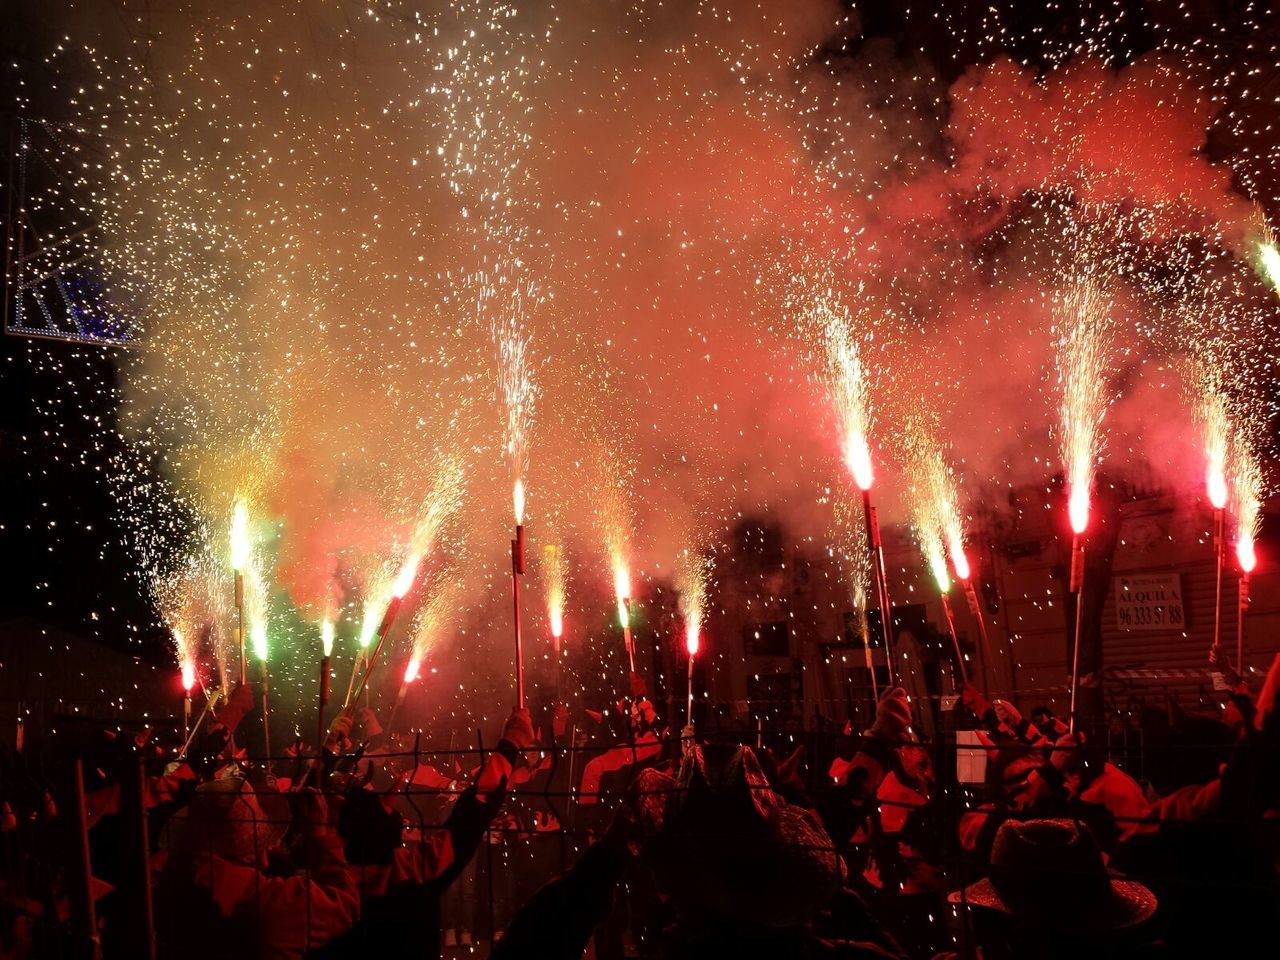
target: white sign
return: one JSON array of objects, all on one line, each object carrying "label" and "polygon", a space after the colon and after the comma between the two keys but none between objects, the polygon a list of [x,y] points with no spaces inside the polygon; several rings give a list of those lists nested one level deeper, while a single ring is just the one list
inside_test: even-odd
[{"label": "white sign", "polygon": [[1113,584],[1118,628],[1125,631],[1180,631],[1186,628],[1179,573],[1163,573],[1114,577]]}]

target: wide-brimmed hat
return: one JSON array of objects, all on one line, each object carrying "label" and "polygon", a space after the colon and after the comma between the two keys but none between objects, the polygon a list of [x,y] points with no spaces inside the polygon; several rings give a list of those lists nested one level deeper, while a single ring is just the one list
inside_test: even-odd
[{"label": "wide-brimmed hat", "polygon": [[271,790],[256,791],[248,781],[238,777],[226,777],[203,783],[195,791],[190,804],[175,814],[166,827],[164,841],[172,854],[215,854],[225,859],[243,863],[254,863],[260,852],[274,847],[283,838],[292,820],[287,798]]},{"label": "wide-brimmed hat", "polygon": [[1157,897],[1141,883],[1121,878],[1107,870],[1101,850],[1087,827],[1069,820],[1006,821],[1000,828],[993,844],[989,876],[948,896],[949,901],[995,910],[1015,917],[1019,921],[1050,929],[1100,931],[1125,929],[1147,920],[1157,908]]},{"label": "wide-brimmed hat", "polygon": [[694,747],[685,756],[677,777],[652,769],[642,770],[637,783],[636,814],[643,853],[651,864],[660,887],[681,909],[698,914],[704,920],[743,923],[783,929],[806,922],[835,894],[839,883],[839,868],[832,841],[813,812],[787,802],[772,789],[753,751],[741,746],[708,745]]}]

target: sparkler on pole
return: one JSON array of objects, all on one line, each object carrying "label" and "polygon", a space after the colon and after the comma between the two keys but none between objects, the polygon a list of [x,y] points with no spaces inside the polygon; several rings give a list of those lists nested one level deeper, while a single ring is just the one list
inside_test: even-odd
[{"label": "sparkler on pole", "polygon": [[329,703],[331,674],[330,660],[333,648],[335,633],[333,621],[326,616],[321,623],[322,657],[320,667],[319,687],[316,726],[316,755],[318,759],[323,754],[323,747],[326,737],[325,714]]},{"label": "sparkler on pole", "polygon": [[1236,671],[1244,676],[1243,658],[1244,612],[1248,606],[1250,577],[1257,564],[1255,543],[1259,525],[1263,484],[1261,471],[1257,459],[1252,455],[1247,443],[1241,441],[1236,444],[1237,465],[1232,477],[1237,508],[1236,554],[1240,572],[1237,609],[1237,650]]},{"label": "sparkler on pole", "polygon": [[230,535],[231,561],[234,574],[234,600],[237,610],[238,632],[238,642],[240,654],[240,668],[239,680],[242,685],[247,682],[247,643],[248,625],[246,620],[244,572],[251,558],[251,546],[248,529],[248,513],[246,505],[240,500],[234,503]]},{"label": "sparkler on pole", "polygon": [[1072,509],[1070,517],[1073,533],[1072,557],[1070,575],[1070,590],[1075,593],[1076,604],[1070,688],[1069,715],[1069,732],[1074,733],[1077,725],[1077,701],[1079,685],[1079,665],[1083,615],[1085,556],[1085,544],[1082,537],[1087,525],[1088,512],[1087,508],[1082,512]]},{"label": "sparkler on pole", "polygon": [[1056,302],[1062,334],[1057,346],[1057,361],[1062,392],[1060,403],[1060,444],[1068,490],[1068,513],[1073,535],[1070,588],[1076,595],[1076,613],[1070,684],[1069,732],[1075,733],[1078,720],[1079,667],[1084,604],[1085,544],[1083,537],[1089,522],[1093,474],[1100,447],[1100,426],[1108,405],[1103,370],[1106,350],[1105,329],[1108,305],[1099,282],[1090,275],[1076,276]]},{"label": "sparkler on pole", "polygon": [[1206,364],[1201,373],[1203,388],[1197,404],[1197,416],[1202,430],[1206,459],[1206,492],[1213,511],[1213,545],[1215,561],[1215,593],[1213,649],[1219,649],[1221,641],[1223,575],[1225,563],[1225,510],[1228,499],[1228,487],[1226,473],[1228,453],[1229,417],[1225,394],[1221,388],[1220,375],[1217,369]]},{"label": "sparkler on pole", "polygon": [[626,566],[619,560],[615,560],[614,582],[619,620],[624,636],[624,645],[628,656],[630,672],[635,674],[635,660],[633,640],[630,621],[630,597],[631,591],[629,575]]},{"label": "sparkler on pole", "polygon": [[419,554],[413,554],[406,561],[392,586],[392,594],[377,630],[377,641],[367,658],[366,665],[359,683],[344,705],[344,712],[350,712],[353,704],[357,703],[366,688],[403,601],[404,597],[413,586],[421,558]]},{"label": "sparkler on pole", "polygon": [[958,504],[958,492],[954,474],[947,466],[941,447],[934,438],[931,431],[921,424],[913,431],[912,488],[916,502],[914,511],[917,536],[934,578],[941,592],[944,611],[955,647],[962,682],[968,684],[968,672],[959,645],[949,593],[950,587],[946,555],[950,556],[951,566],[963,587],[969,607],[977,623],[981,642],[978,651],[981,686],[985,695],[988,691],[987,668],[992,663],[985,623],[972,581],[972,571],[964,549],[964,531]]},{"label": "sparkler on pole", "polygon": [[896,685],[892,637],[891,610],[879,525],[871,496],[874,474],[867,434],[869,421],[867,389],[864,367],[852,338],[847,314],[823,302],[818,311],[823,319],[823,336],[828,358],[830,387],[844,433],[845,461],[861,493],[868,551],[871,555],[873,580],[880,614],[882,638],[890,686]]},{"label": "sparkler on pole", "polygon": [[547,608],[549,629],[552,637],[553,652],[556,662],[556,699],[558,704],[561,700],[562,692],[563,658],[562,642],[566,576],[563,550],[555,545],[547,545],[544,549],[544,557],[546,562],[548,591],[547,600]]},{"label": "sparkler on pole", "polygon": [[695,618],[686,620],[686,648],[688,656],[687,695],[687,726],[692,727],[694,722],[692,713],[694,696],[694,662],[699,649],[699,621]]},{"label": "sparkler on pole", "polygon": [[1251,574],[1256,565],[1256,557],[1251,538],[1247,541],[1241,539],[1237,545],[1237,554],[1240,570],[1238,586],[1237,621],[1237,648],[1236,671],[1243,676],[1244,614],[1250,603],[1250,582]]},{"label": "sparkler on pole", "polygon": [[[196,682],[195,664],[185,656],[180,666],[182,684],[184,691],[183,716],[183,737],[184,743],[190,734],[190,729],[192,709],[191,692]],[[181,649],[182,643],[181,637],[176,638]]]},{"label": "sparkler on pole", "polygon": [[707,585],[710,569],[709,559],[700,553],[692,551],[686,548],[678,563],[677,574],[677,584],[680,592],[679,605],[684,618],[686,651],[688,656],[687,697],[687,725],[691,728],[693,723],[694,675],[694,662],[699,649],[700,632],[706,607]]},{"label": "sparkler on pole", "polygon": [[523,325],[524,294],[533,292],[525,285],[516,289],[506,308],[502,308],[494,327],[499,357],[498,379],[506,415],[505,433],[506,453],[513,479],[513,503],[516,535],[511,542],[516,701],[518,709],[523,709],[525,702],[520,587],[520,579],[525,572],[525,549],[523,523],[526,494],[524,480],[528,467],[528,444],[537,389],[530,370],[528,355],[529,340]]},{"label": "sparkler on pole", "polygon": [[516,703],[518,709],[523,709],[525,703],[524,680],[524,667],[522,637],[520,589],[520,578],[525,572],[525,550],[523,524],[525,501],[524,484],[518,477],[513,484],[513,501],[515,520],[515,536],[511,543],[512,567],[513,611],[515,654]]},{"label": "sparkler on pole", "polygon": [[887,668],[889,687],[897,686],[896,675],[892,645],[891,602],[889,596],[882,543],[876,511],[871,496],[873,473],[869,449],[862,435],[851,436],[847,448],[847,460],[856,483],[861,490],[867,543],[872,558],[873,578],[875,584],[881,623],[881,630]]}]

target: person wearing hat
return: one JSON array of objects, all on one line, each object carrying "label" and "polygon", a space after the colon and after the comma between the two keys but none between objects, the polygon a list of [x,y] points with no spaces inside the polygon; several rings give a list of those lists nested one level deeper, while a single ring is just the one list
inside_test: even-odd
[{"label": "person wearing hat", "polygon": [[1098,960],[1114,955],[1134,956],[1134,951],[1148,942],[1142,927],[1157,910],[1157,897],[1143,884],[1117,876],[1107,869],[1102,852],[1087,827],[1073,820],[1007,821],[1001,825],[993,846],[988,876],[948,896],[948,901],[974,911],[975,929],[984,960],[1048,960],[1063,958]]},{"label": "person wearing hat", "polygon": [[240,777],[225,777],[200,784],[188,806],[173,816],[163,838],[169,852],[155,889],[158,955],[188,959],[234,956],[282,960],[299,957],[350,927],[357,917],[358,895],[355,884],[347,871],[341,843],[331,825],[325,797],[310,789],[295,794],[299,841],[295,856],[302,869],[282,875],[269,868],[268,856],[278,853],[293,821],[287,797],[266,789],[260,792]]}]

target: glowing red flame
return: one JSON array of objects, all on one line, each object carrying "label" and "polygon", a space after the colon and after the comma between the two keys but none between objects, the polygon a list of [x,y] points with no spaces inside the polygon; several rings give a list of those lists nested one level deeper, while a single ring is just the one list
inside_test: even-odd
[{"label": "glowing red flame", "polygon": [[408,684],[414,682],[418,677],[420,673],[420,660],[415,657],[410,660],[407,665],[404,676],[404,683]]},{"label": "glowing red flame", "polygon": [[1220,510],[1226,507],[1228,496],[1228,489],[1226,477],[1221,469],[1210,466],[1207,472],[1207,489],[1209,500],[1214,508]]},{"label": "glowing red flame", "polygon": [[1242,537],[1237,541],[1236,548],[1237,558],[1241,571],[1247,574],[1252,572],[1256,566],[1257,560],[1254,541],[1249,537]]},{"label": "glowing red flame", "polygon": [[964,551],[962,542],[954,535],[950,539],[949,546],[952,564],[957,578],[961,581],[968,581],[971,575],[971,568]]},{"label": "glowing red flame", "polygon": [[181,679],[184,690],[189,694],[196,682],[195,665],[189,661],[184,661],[181,665]]},{"label": "glowing red flame", "polygon": [[856,483],[861,490],[865,491],[871,488],[874,478],[873,469],[869,447],[864,436],[860,434],[851,434],[847,441],[845,454],[846,462],[850,469]]},{"label": "glowing red flame", "polygon": [[515,521],[517,525],[522,524],[525,510],[525,489],[522,479],[517,479],[514,484],[513,489],[513,502]]},{"label": "glowing red flame", "polygon": [[1089,522],[1090,500],[1088,489],[1077,485],[1071,491],[1068,504],[1070,524],[1073,531],[1077,535],[1085,532]]},{"label": "glowing red flame", "polygon": [[690,620],[686,625],[686,647],[688,654],[691,658],[697,655],[699,648],[699,623],[695,620]]}]

